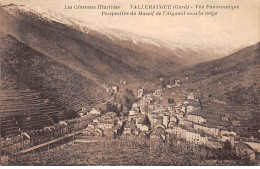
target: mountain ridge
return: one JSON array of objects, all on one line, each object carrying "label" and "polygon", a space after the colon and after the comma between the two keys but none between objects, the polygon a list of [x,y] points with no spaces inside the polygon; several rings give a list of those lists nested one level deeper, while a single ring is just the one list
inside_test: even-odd
[{"label": "mountain ridge", "polygon": [[[224,56],[233,51],[234,50],[226,48],[226,49],[214,47],[206,47],[195,45],[190,45],[173,42],[165,41],[158,40],[141,36],[130,32],[108,28],[94,23],[88,23],[56,13],[41,9],[31,9],[24,6],[19,8],[14,5],[10,7],[6,7],[6,10],[14,14],[17,9],[28,13],[35,14],[39,17],[45,20],[53,21],[61,23],[78,30],[83,32],[87,34],[91,34],[95,36],[104,41],[105,40],[117,44],[117,47],[120,46],[148,55],[152,57],[155,53],[161,57],[165,57],[169,60],[174,59],[172,61],[185,62],[181,64],[189,65],[204,61],[211,60]],[[100,46],[96,46],[100,49]],[[151,49],[153,52],[149,52]],[[153,50],[154,48],[157,50]],[[105,51],[108,52],[108,50]]]}]

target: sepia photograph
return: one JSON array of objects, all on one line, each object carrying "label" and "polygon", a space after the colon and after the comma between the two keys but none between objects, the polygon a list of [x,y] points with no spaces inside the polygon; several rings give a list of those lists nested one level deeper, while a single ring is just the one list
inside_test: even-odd
[{"label": "sepia photograph", "polygon": [[1,139],[0,145],[1,159],[0,166],[260,166],[260,160],[260,0],[127,0],[0,0],[0,78],[0,119]]}]

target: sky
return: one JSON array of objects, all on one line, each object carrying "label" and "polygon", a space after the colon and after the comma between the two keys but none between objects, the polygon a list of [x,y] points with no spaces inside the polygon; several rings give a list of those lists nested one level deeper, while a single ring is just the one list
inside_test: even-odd
[{"label": "sky", "polygon": [[[142,36],[179,43],[194,45],[209,46],[236,48],[243,47],[255,44],[260,41],[260,0],[2,0],[2,4],[7,4],[11,2],[17,4],[22,4],[34,9],[42,8],[51,11],[84,21],[90,22],[103,25],[109,28],[113,28],[128,31]],[[130,4],[154,4],[187,5],[194,6],[195,4],[202,5],[239,5],[241,9],[232,11],[224,10],[219,11],[219,14],[213,17],[209,16],[157,16],[153,17],[149,16],[101,16],[100,14],[102,10],[64,10],[64,5],[98,5],[96,4],[111,5],[117,5],[121,6],[121,10],[131,11]]]}]

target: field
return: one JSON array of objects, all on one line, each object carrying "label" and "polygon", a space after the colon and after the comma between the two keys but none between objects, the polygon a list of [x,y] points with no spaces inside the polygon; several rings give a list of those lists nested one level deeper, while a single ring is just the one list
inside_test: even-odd
[{"label": "field", "polygon": [[173,146],[169,149],[169,145],[158,142],[142,143],[137,141],[139,139],[134,139],[135,141],[130,141],[126,139],[121,139],[119,140],[108,140],[104,142],[99,142],[79,144],[67,144],[51,149],[48,151],[35,152],[30,154],[19,155],[10,157],[8,162],[2,164],[7,165],[158,165],[225,165],[236,165],[235,161],[219,161],[205,158],[209,153],[204,149],[196,147],[197,148],[186,146]]}]

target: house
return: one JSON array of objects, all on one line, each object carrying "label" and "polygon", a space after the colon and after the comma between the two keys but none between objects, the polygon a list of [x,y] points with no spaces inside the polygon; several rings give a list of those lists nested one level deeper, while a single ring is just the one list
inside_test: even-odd
[{"label": "house", "polygon": [[180,86],[179,82],[180,84],[180,80],[175,80],[174,88],[175,87],[179,87]]},{"label": "house", "polygon": [[113,112],[109,112],[99,118],[97,122],[97,126],[100,128],[105,129],[110,129],[114,127],[117,123],[116,114]]},{"label": "house", "polygon": [[177,123],[177,117],[175,116],[171,116],[169,120],[171,122]]},{"label": "house", "polygon": [[140,101],[140,105],[150,104],[154,101],[152,96],[148,95],[144,96],[146,97],[142,97],[142,99]]},{"label": "house", "polygon": [[195,98],[195,97],[193,93],[189,93],[187,96],[187,99],[190,100],[194,100]]},{"label": "house", "polygon": [[94,124],[95,123],[98,123],[100,121],[97,119],[93,119]]},{"label": "house", "polygon": [[159,105],[158,105],[154,107],[154,112],[157,113],[163,113],[167,111],[167,108],[163,106]]},{"label": "house", "polygon": [[258,153],[260,153],[260,143],[258,142],[246,142],[244,143],[248,145]]},{"label": "house", "polygon": [[175,86],[171,84],[167,84],[167,88],[170,89],[171,89]]},{"label": "house", "polygon": [[159,89],[155,90],[156,91],[152,94],[156,97],[161,97],[162,95],[162,89]]},{"label": "house", "polygon": [[136,129],[134,125],[135,124],[133,124],[129,122],[127,122],[124,127],[124,129],[123,134],[126,135],[131,135],[133,133],[137,133],[135,132],[136,130]]},{"label": "house", "polygon": [[184,105],[188,105],[190,103],[188,101],[184,101],[183,103]]},{"label": "house", "polygon": [[147,114],[149,112],[149,108],[147,104],[143,104],[140,106],[140,110],[141,114]]},{"label": "house", "polygon": [[231,135],[236,136],[237,134],[237,133],[233,131],[221,130],[220,133],[221,136],[226,135]]},{"label": "house", "polygon": [[120,83],[124,84],[125,86],[127,82],[123,80],[120,80]]},{"label": "house", "polygon": [[136,109],[131,109],[129,112],[129,116],[133,116],[139,114],[140,114],[138,109],[134,108]]},{"label": "house", "polygon": [[208,132],[204,131],[207,133],[211,134],[215,136],[219,135],[219,129],[214,127],[208,127],[208,131],[207,129]]},{"label": "house", "polygon": [[190,105],[186,105],[190,103],[188,102],[184,102],[184,106],[185,105],[184,107],[183,105],[181,110],[186,113],[192,112],[194,109],[194,107]]},{"label": "house", "polygon": [[137,96],[138,98],[142,98],[144,93],[144,90],[143,89],[139,89],[137,92]]},{"label": "house", "polygon": [[119,89],[119,87],[117,86],[112,86],[112,90],[116,93]]},{"label": "house", "polygon": [[223,117],[222,115],[222,121],[229,121],[230,119],[228,115],[224,115]]},{"label": "house", "polygon": [[184,139],[188,142],[192,144],[202,145],[206,145],[208,143],[208,139],[212,136],[202,131],[197,131],[191,127],[185,126],[181,125],[183,126],[172,126],[172,128],[168,129],[166,129],[166,131],[171,133],[175,134],[178,139]]},{"label": "house", "polygon": [[139,106],[137,102],[134,102],[132,106],[134,108],[139,108]]},{"label": "house", "polygon": [[170,121],[168,125],[168,128],[171,128],[177,125],[177,123],[175,122]]},{"label": "house", "polygon": [[188,105],[186,109],[186,110],[188,113],[193,111],[194,109],[194,107],[190,105]]},{"label": "house", "polygon": [[139,131],[144,131],[148,132],[149,131],[149,127],[145,125],[141,124],[136,124],[137,129],[141,130]]},{"label": "house", "polygon": [[236,120],[231,120],[232,125],[235,126],[240,126],[240,121]]},{"label": "house", "polygon": [[200,144],[203,145],[207,145],[209,137],[210,139],[211,137],[212,136],[204,132],[200,132]]},{"label": "house", "polygon": [[185,118],[182,117],[178,118],[178,120],[177,124],[180,125],[184,125],[185,121],[184,123],[184,119]]},{"label": "house", "polygon": [[186,137],[186,130],[183,129],[179,126],[173,126],[171,132],[176,135],[177,138],[180,139],[185,139]]},{"label": "house", "polygon": [[191,143],[194,144],[199,144],[200,142],[200,134],[199,134],[194,130],[190,129],[186,131],[186,138],[185,136],[186,141]]},{"label": "house", "polygon": [[210,127],[207,126],[203,124],[195,123],[194,122],[193,127],[195,130],[200,130],[204,131],[204,132],[212,135],[215,136],[219,135],[219,129],[218,128]]},{"label": "house", "polygon": [[183,132],[182,130],[183,134],[185,130],[185,137],[182,137],[186,139],[186,141],[192,144],[201,145],[206,145],[208,141],[208,140],[211,136],[208,134],[202,131],[198,131],[190,127],[184,126],[182,128]]},{"label": "house", "polygon": [[156,115],[156,116],[150,114],[149,116],[148,114],[148,117],[152,126],[159,125],[163,125],[163,117],[159,116]]},{"label": "house", "polygon": [[150,139],[156,140],[160,140],[160,136],[154,133],[151,133],[150,135]]},{"label": "house", "polygon": [[95,109],[96,108],[92,108],[90,112],[89,113],[93,115],[100,115],[102,113],[100,111]]},{"label": "house", "polygon": [[102,129],[112,129],[116,124],[116,120],[111,120],[113,119],[106,120],[100,119],[97,126]]},{"label": "house", "polygon": [[105,91],[107,92],[111,92],[112,89],[110,88],[106,88]]},{"label": "house", "polygon": [[132,130],[131,129],[130,125],[125,125],[124,128],[123,134],[128,135],[130,135]]},{"label": "house", "polygon": [[87,109],[84,105],[81,109],[82,114],[83,113],[86,113],[87,111]]},{"label": "house", "polygon": [[119,119],[117,122],[117,124],[121,125],[122,126],[124,122],[124,120],[123,119]]},{"label": "house", "polygon": [[167,115],[163,115],[163,125],[167,128],[168,128],[169,118]]},{"label": "house", "polygon": [[187,120],[184,119],[183,121],[183,125],[188,126],[190,126],[191,127],[193,123],[191,121]]},{"label": "house", "polygon": [[207,120],[203,118],[204,117],[198,115],[188,114],[187,116],[187,120],[189,120],[196,123],[203,123],[207,122]]}]

